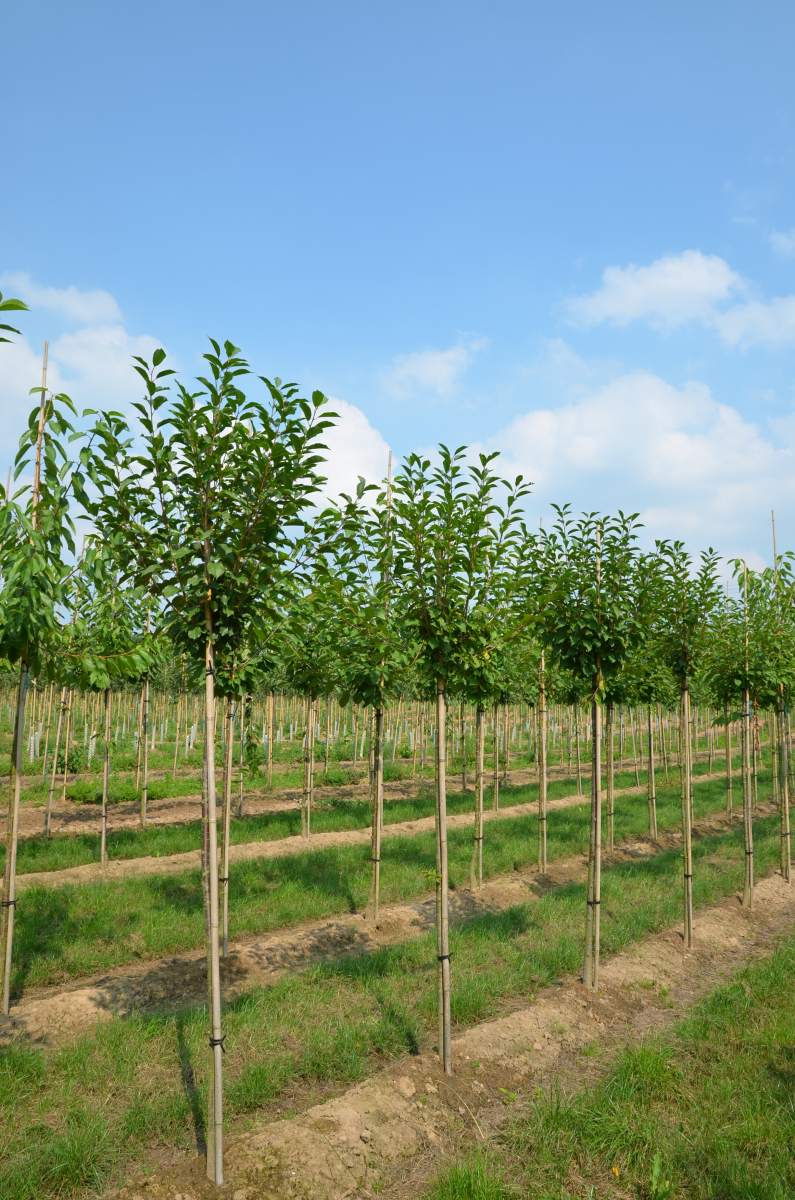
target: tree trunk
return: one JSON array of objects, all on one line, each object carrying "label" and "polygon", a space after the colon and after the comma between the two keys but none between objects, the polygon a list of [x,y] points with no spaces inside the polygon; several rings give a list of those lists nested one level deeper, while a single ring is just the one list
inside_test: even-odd
[{"label": "tree trunk", "polygon": [[142,774],[140,800],[140,828],[145,828],[147,816],[149,772],[149,742],[148,737],[149,719],[150,686],[148,677],[143,684],[142,695],[142,717],[141,721],[142,755]]},{"label": "tree trunk", "polygon": [[538,760],[539,782],[538,809],[538,870],[543,874],[547,872],[547,797],[548,787],[547,740],[548,718],[545,679],[545,656],[542,650],[540,661],[538,708]]},{"label": "tree trunk", "polygon": [[731,726],[728,707],[725,707],[724,711],[725,719],[725,759],[726,781],[726,814],[731,820],[733,811],[733,782],[732,759],[731,736]]},{"label": "tree trunk", "polygon": [[445,1074],[452,1075],[451,1032],[451,983],[449,941],[449,912],[448,905],[449,893],[446,794],[446,697],[444,681],[438,680],[437,685],[436,793],[436,910],[439,1013],[439,1052]]},{"label": "tree trunk", "polygon": [[268,708],[267,712],[268,732],[267,757],[267,773],[266,780],[268,788],[272,787],[273,769],[274,716],[274,694],[271,690],[268,695]]},{"label": "tree trunk", "polygon": [[648,793],[649,827],[649,833],[651,838],[656,841],[658,837],[658,832],[656,802],[656,788],[653,733],[653,720],[652,707],[649,703],[647,707],[647,733],[648,755],[648,779],[647,783]]},{"label": "tree trunk", "polygon": [[226,699],[224,727],[223,796],[221,862],[219,881],[220,889],[222,954],[224,958],[228,955],[229,929],[229,858],[230,848],[232,777],[234,737],[234,710],[232,696]]},{"label": "tree trunk", "polygon": [[111,705],[110,688],[106,688],[103,693],[104,715],[103,777],[102,790],[100,862],[103,867],[107,865],[107,835],[110,757]]},{"label": "tree trunk", "polygon": [[689,687],[686,682],[681,689],[680,714],[681,789],[683,828],[684,934],[685,948],[691,948],[693,944],[693,875],[692,852],[692,751],[690,735],[690,696]]},{"label": "tree trunk", "polygon": [[612,701],[607,703],[606,712],[605,744],[606,752],[607,796],[607,853],[613,852],[615,844],[615,772],[614,749],[614,734],[615,714],[614,705]]},{"label": "tree trunk", "polygon": [[381,846],[383,822],[384,772],[384,712],[381,706],[374,708],[374,735],[373,742],[374,764],[371,794],[372,802],[371,837],[371,885],[369,911],[370,919],[376,924],[379,918]]},{"label": "tree trunk", "polygon": [[751,742],[752,738],[751,717],[751,704],[749,692],[746,688],[743,692],[742,728],[742,772],[745,861],[743,905],[751,909],[753,904],[754,876],[753,838],[752,803],[753,798],[751,772]]},{"label": "tree trunk", "polygon": [[493,757],[493,788],[492,807],[494,811],[499,811],[499,794],[500,786],[499,767],[500,763],[499,746],[498,705],[495,703],[493,707],[493,728],[494,734]]},{"label": "tree trunk", "polygon": [[306,729],[304,743],[304,779],[302,813],[302,837],[309,839],[311,832],[311,816],[314,786],[314,761],[316,698],[307,697],[305,706],[306,716]]},{"label": "tree trunk", "polygon": [[51,771],[51,775],[45,812],[44,829],[45,836],[48,840],[51,835],[52,806],[57,770],[58,753],[60,748],[61,733],[63,724],[63,719],[67,706],[68,688],[64,686],[61,693],[61,699],[56,729],[56,736]]},{"label": "tree trunk", "polygon": [[482,704],[476,706],[476,727],[475,732],[476,750],[475,773],[475,805],[472,862],[470,875],[472,888],[476,889],[482,887],[483,877],[484,804],[485,744],[485,710]]},{"label": "tree trunk", "polygon": [[208,609],[206,616],[208,631],[205,649],[205,736],[206,788],[205,825],[208,871],[208,964],[211,1034],[209,1041],[212,1059],[208,1113],[207,1149],[207,1175],[217,1186],[223,1183],[223,1056],[224,1042],[222,1034],[219,924],[219,897],[215,749],[215,715],[214,654],[211,636],[211,617]]},{"label": "tree trunk", "polygon": [[586,923],[585,956],[583,978],[585,985],[595,992],[598,988],[599,976],[600,941],[601,871],[601,828],[602,824],[601,801],[601,704],[595,696],[591,705],[592,747],[591,788],[591,819],[588,868]]},{"label": "tree trunk", "polygon": [[778,736],[779,756],[778,760],[781,826],[781,845],[780,864],[782,877],[789,884],[791,880],[791,836],[789,802],[788,761],[789,749],[786,739],[786,708],[783,685],[779,687]]},{"label": "tree trunk", "polygon": [[20,791],[23,762],[23,748],[26,704],[30,679],[27,663],[23,661],[20,670],[11,760],[9,804],[6,828],[6,853],[3,895],[0,901],[0,913],[2,920],[0,927],[0,970],[2,974],[2,989],[0,993],[0,1010],[5,1016],[9,1014],[16,897],[16,863],[18,838]]}]

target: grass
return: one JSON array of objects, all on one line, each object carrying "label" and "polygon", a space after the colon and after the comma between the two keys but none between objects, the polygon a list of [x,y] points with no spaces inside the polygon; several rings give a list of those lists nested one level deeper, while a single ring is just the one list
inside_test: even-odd
[{"label": "grass", "polygon": [[[177,875],[147,876],[56,887],[30,887],[21,892],[17,910],[13,994],[17,995],[27,986],[56,983],[101,971],[141,958],[154,958],[203,945],[204,923],[200,871],[192,870]],[[233,862],[230,873],[231,908],[230,935],[259,933],[366,907],[370,878],[369,844],[302,852],[282,858]],[[431,832],[384,839],[381,898],[384,904],[410,899],[432,890],[435,873],[435,835]],[[533,814],[493,822],[486,826],[485,875],[498,875],[535,862],[537,822]],[[588,844],[589,808],[581,804],[551,814],[548,845],[550,860],[581,851]],[[616,804],[616,837],[620,839],[645,834],[648,825],[645,796],[631,796]],[[471,831],[466,828],[449,831],[450,886],[467,886],[471,855]],[[699,816],[723,807],[724,784],[717,779],[695,789],[695,811]],[[677,828],[680,818],[678,790],[671,788],[658,793],[658,819],[660,830]],[[765,794],[767,783],[760,778],[760,795]]]},{"label": "grass", "polygon": [[[165,856],[197,849],[201,843],[201,828],[198,820],[170,826],[152,824],[144,830],[128,827],[113,831],[113,813],[109,815],[108,854],[111,860],[126,860],[147,856]],[[43,834],[25,838],[19,843],[17,865],[19,874],[64,869],[99,861],[99,833],[54,834],[48,841]],[[234,844],[273,840],[301,834],[300,811],[297,802],[295,809],[233,818],[230,837]],[[371,820],[369,800],[325,797],[313,809],[312,826],[315,833],[366,828]],[[433,791],[421,786],[416,796],[386,801],[385,823],[396,823],[432,815],[434,810]],[[500,790],[502,807],[537,800],[537,785],[514,786],[504,783]],[[451,814],[472,811],[473,793],[451,792],[448,797],[448,810]],[[571,794],[575,784],[570,778],[550,781],[548,793],[550,799]],[[634,771],[616,772],[616,788],[629,788],[637,783]],[[195,794],[195,788],[186,781],[177,780],[184,786],[181,794]],[[707,763],[695,764],[694,775],[707,774]],[[160,798],[155,780],[149,793],[152,799]],[[0,846],[0,871],[4,862],[5,848]],[[658,787],[662,787],[662,771],[657,771]],[[486,807],[490,807],[490,795],[486,796]],[[351,782],[342,778],[331,783]],[[117,784],[120,788],[133,785]]]},{"label": "grass", "polygon": [[493,1152],[480,1155],[447,1171],[428,1192],[428,1200],[518,1200],[529,1195],[541,1200],[631,1196],[646,1200],[787,1200],[795,1194],[795,1160],[791,1154],[795,1134],[795,1026],[795,935],[791,937],[766,960],[747,968],[701,1003],[670,1036],[652,1038],[624,1052],[603,1083],[582,1093],[538,1098],[529,1117],[513,1123]]},{"label": "grass", "polygon": [[[173,1015],[143,1016],[111,1021],[66,1047],[52,1051],[20,1047],[0,1052],[0,1121],[9,1134],[0,1153],[0,1195],[20,1200],[77,1195],[128,1163],[164,1147],[189,1151],[202,1141],[205,1118],[206,1016],[200,1008]],[[297,1089],[319,1083],[340,1085],[360,1079],[389,1059],[431,1048],[435,1032],[436,983],[432,933],[424,937],[365,956],[312,968],[253,991],[230,1004],[225,1015],[227,1107],[230,1120],[278,1103],[288,1106]],[[453,931],[451,945],[454,968],[453,1017],[458,1025],[496,1016],[506,1003],[528,1003],[540,988],[580,968],[586,887],[576,884],[554,890],[537,900],[497,914],[480,915]],[[604,954],[611,954],[679,919],[681,866],[679,852],[669,851],[651,859],[608,867],[603,876]],[[700,908],[735,891],[742,878],[742,831],[737,827],[728,834],[701,839],[694,846],[696,903]],[[772,818],[756,823],[759,876],[773,867],[778,853],[778,822]],[[474,1197],[501,1196],[488,1180]],[[448,1194],[459,1198],[471,1194],[461,1190]]]}]

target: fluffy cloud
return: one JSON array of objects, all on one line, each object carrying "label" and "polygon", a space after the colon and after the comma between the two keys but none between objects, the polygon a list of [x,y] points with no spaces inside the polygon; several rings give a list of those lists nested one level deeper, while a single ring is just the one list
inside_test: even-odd
[{"label": "fluffy cloud", "polygon": [[369,482],[378,482],[386,476],[389,446],[361,409],[333,396],[331,400],[333,410],[339,414],[339,421],[325,433],[324,442],[327,447],[327,464],[322,468],[328,479],[324,490],[329,497],[335,498],[342,492],[350,493],[355,490],[358,477],[362,476]]},{"label": "fluffy cloud", "polygon": [[115,323],[121,321],[121,311],[114,297],[105,290],[86,290],[71,286],[60,288],[41,284],[35,281],[26,272],[11,272],[0,275],[0,289],[19,296],[32,308],[45,310],[77,324],[96,324]]},{"label": "fluffy cloud", "polygon": [[649,537],[682,537],[694,546],[714,545],[725,555],[750,555],[766,544],[770,508],[776,508],[784,518],[795,509],[794,428],[784,423],[776,430],[765,430],[743,417],[737,410],[716,400],[704,383],[688,383],[678,388],[653,373],[623,374],[559,407],[531,410],[514,421],[494,438],[494,445],[509,448],[502,465],[504,472],[520,471],[534,482],[534,499],[539,506],[570,500],[579,509],[639,511]]},{"label": "fluffy cloud", "polygon": [[384,376],[383,382],[390,393],[400,398],[407,398],[414,395],[432,395],[442,398],[449,396],[470,365],[475,354],[487,346],[485,339],[471,339],[446,349],[419,351],[396,357]]},{"label": "fluffy cloud", "polygon": [[624,326],[634,321],[643,320],[660,329],[673,329],[689,321],[709,318],[716,305],[729,299],[743,287],[743,281],[722,258],[687,249],[681,254],[659,258],[647,266],[628,265],[624,267],[610,266],[603,271],[601,287],[594,292],[573,298],[567,306],[570,315],[575,322],[586,325],[605,323]]},{"label": "fluffy cloud", "polygon": [[[722,259],[690,249],[679,255],[661,258],[646,266],[608,267],[603,273],[601,287],[594,292],[573,298],[566,305],[571,320],[583,325],[611,324],[622,327],[641,320],[657,330],[668,331],[690,323],[697,323],[714,331],[731,347],[782,346],[795,344],[795,295],[767,298],[749,297],[750,285]],[[790,235],[781,234],[782,246]]]}]

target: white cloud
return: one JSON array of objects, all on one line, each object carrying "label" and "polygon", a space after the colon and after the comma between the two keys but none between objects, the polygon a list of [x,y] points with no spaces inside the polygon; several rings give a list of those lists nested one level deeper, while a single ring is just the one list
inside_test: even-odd
[{"label": "white cloud", "polygon": [[324,436],[328,460],[322,469],[328,478],[324,490],[329,497],[336,498],[341,492],[352,493],[360,475],[370,482],[378,482],[386,476],[389,446],[361,409],[334,396],[331,400],[332,409],[339,414],[339,420]]},{"label": "white cloud", "polygon": [[623,327],[634,321],[642,320],[659,329],[673,329],[689,321],[709,318],[716,304],[727,300],[743,288],[743,281],[722,258],[695,250],[687,250],[680,254],[659,258],[647,266],[628,265],[624,267],[610,266],[603,271],[601,287],[594,292],[572,298],[567,305],[569,314],[575,322],[585,325],[608,323]]},{"label": "white cloud", "polygon": [[43,285],[35,281],[25,272],[11,272],[0,275],[0,289],[16,295],[25,301],[31,309],[42,309],[56,314],[76,324],[96,324],[115,323],[121,321],[121,311],[115,298],[108,292],[100,289],[90,290],[80,289],[72,285],[62,288]]},{"label": "white cloud", "polygon": [[737,410],[716,400],[706,385],[692,381],[678,388],[653,373],[625,373],[559,407],[542,408],[526,412],[493,438],[495,447],[509,447],[501,467],[506,474],[520,471],[534,482],[533,495],[538,506],[570,500],[578,510],[639,511],[649,537],[682,537],[695,547],[711,544],[730,557],[765,545],[771,507],[781,513],[782,541],[795,535],[795,421],[768,431],[743,417]]},{"label": "white cloud", "polygon": [[795,257],[795,227],[785,231],[773,231],[769,238],[771,246],[775,252],[783,257]]},{"label": "white cloud", "polygon": [[[741,294],[751,292],[748,283],[721,258],[689,249],[679,255],[661,258],[646,266],[608,267],[603,273],[601,287],[592,293],[572,298],[567,305],[567,311],[575,322],[591,326],[605,323],[623,327],[635,321],[644,321],[653,328],[664,331],[695,323],[712,330],[727,344],[734,347],[768,346],[777,347],[795,344],[795,295],[764,298]],[[795,254],[795,235],[793,231],[793,250]]]},{"label": "white cloud", "polygon": [[446,349],[418,351],[396,357],[382,378],[388,391],[402,399],[416,394],[423,395],[432,394],[441,398],[447,397],[469,367],[475,354],[487,346],[486,339],[471,339]]}]

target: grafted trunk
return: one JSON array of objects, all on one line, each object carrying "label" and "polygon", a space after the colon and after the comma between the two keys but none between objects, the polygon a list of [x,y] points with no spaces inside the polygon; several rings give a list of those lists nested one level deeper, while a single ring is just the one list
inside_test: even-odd
[{"label": "grafted trunk", "polygon": [[597,991],[599,979],[601,881],[601,831],[602,823],[601,800],[601,704],[595,695],[591,704],[592,751],[591,792],[591,815],[588,870],[585,950],[583,981],[593,991]]},{"label": "grafted trunk", "polygon": [[475,773],[475,803],[472,862],[470,876],[473,889],[481,888],[483,879],[484,802],[485,750],[485,708],[479,703],[476,708],[476,725],[475,732],[476,750]]},{"label": "grafted trunk", "polygon": [[445,1074],[452,1075],[451,1020],[451,981],[449,943],[449,888],[446,798],[446,698],[444,681],[438,680],[437,685],[436,795],[436,911],[439,1020],[439,1052]]}]

